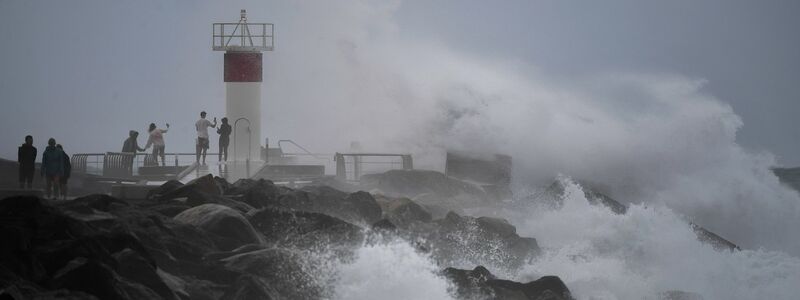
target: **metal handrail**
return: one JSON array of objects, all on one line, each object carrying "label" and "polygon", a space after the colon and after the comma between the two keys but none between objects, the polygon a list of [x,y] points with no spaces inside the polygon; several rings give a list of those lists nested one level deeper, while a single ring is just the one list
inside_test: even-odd
[{"label": "metal handrail", "polygon": [[293,141],[293,140],[286,139],[284,140],[279,140],[278,142],[278,146],[281,150],[282,152],[282,148],[281,143],[283,142],[287,142],[292,144],[302,150],[305,151],[305,155],[309,155],[317,159],[320,159],[320,157],[319,157]]},{"label": "metal handrail", "polygon": [[[236,23],[214,23],[212,26],[212,50],[217,51],[272,51],[274,48],[274,24],[270,23],[247,23],[246,11],[242,9],[240,21]],[[251,31],[251,26],[261,29],[261,34],[253,35]],[[240,38],[238,45],[230,45],[234,38]],[[234,29],[229,34],[226,34],[225,28],[227,26]],[[254,37],[259,43],[253,41]],[[245,42],[249,40],[249,45]]]},{"label": "metal handrail", "polygon": [[236,147],[237,149],[237,126],[239,121],[247,121],[248,143],[248,153],[247,158],[248,162],[251,158],[252,146],[252,131],[250,130],[251,122],[245,117],[241,117],[237,119],[236,119],[234,123],[233,129],[234,137],[234,159],[236,159],[237,152]]}]

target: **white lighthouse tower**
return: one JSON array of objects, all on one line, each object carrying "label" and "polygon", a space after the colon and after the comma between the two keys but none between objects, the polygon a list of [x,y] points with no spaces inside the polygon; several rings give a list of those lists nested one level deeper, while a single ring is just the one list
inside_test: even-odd
[{"label": "white lighthouse tower", "polygon": [[262,72],[262,51],[272,51],[274,47],[274,25],[269,23],[247,23],[246,10],[241,10],[239,23],[214,23],[212,50],[217,51],[225,51],[224,58],[224,81],[226,85],[226,116],[233,130],[230,139],[229,158],[238,161],[252,161],[261,160],[261,94]]}]

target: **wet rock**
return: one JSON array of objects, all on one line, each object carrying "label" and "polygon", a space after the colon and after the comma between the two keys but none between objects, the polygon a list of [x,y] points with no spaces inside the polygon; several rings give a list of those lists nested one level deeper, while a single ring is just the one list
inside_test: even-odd
[{"label": "wet rock", "polygon": [[531,238],[524,238],[517,235],[515,227],[511,225],[504,219],[481,217],[477,218],[459,215],[451,212],[444,219],[433,221],[439,226],[433,234],[426,238],[432,244],[435,256],[451,264],[466,263],[483,264],[510,269],[517,268],[527,261],[536,256],[540,251],[535,239]]},{"label": "wet rock", "polygon": [[230,186],[230,188],[225,191],[225,195],[241,195],[241,201],[246,203],[255,208],[260,208],[268,206],[275,206],[277,199],[280,195],[289,191],[287,188],[277,186],[271,181],[262,179],[258,180],[246,179],[240,179]]},{"label": "wet rock", "polygon": [[472,270],[464,270],[452,268],[445,269],[442,273],[445,277],[453,283],[453,290],[454,294],[463,299],[506,299],[537,300],[541,299],[564,300],[572,299],[571,293],[564,283],[557,276],[544,276],[537,280],[526,283],[522,283],[506,280],[498,279],[482,266],[479,266]]},{"label": "wet rock", "polygon": [[245,203],[234,200],[223,196],[210,194],[203,192],[194,190],[190,191],[187,199],[186,204],[190,206],[198,206],[204,204],[217,204],[225,206],[236,210],[243,214],[244,214],[253,209],[253,207]]},{"label": "wet rock", "polygon": [[128,202],[103,194],[94,194],[86,196],[77,198],[64,204],[65,207],[69,209],[74,209],[78,207],[87,207],[96,210],[100,211],[107,212],[111,209],[113,205],[130,206]]},{"label": "wet rock", "polygon": [[239,277],[234,284],[228,288],[222,298],[222,299],[241,300],[264,300],[279,299],[278,293],[263,280],[257,277],[246,274]]},{"label": "wet rock", "polygon": [[184,197],[188,197],[192,191],[197,191],[212,195],[219,196],[223,194],[223,190],[218,181],[210,174],[203,176],[195,179],[184,185],[162,194],[157,198],[161,200],[166,200]]},{"label": "wet rock", "polygon": [[147,198],[149,199],[160,198],[164,195],[174,191],[181,187],[185,185],[177,180],[172,179],[166,182],[160,186],[149,191]]},{"label": "wet rock", "polygon": [[125,279],[141,284],[145,286],[154,292],[160,297],[164,299],[180,299],[170,288],[167,284],[163,282],[157,271],[156,266],[152,260],[148,260],[139,255],[137,252],[130,249],[126,249],[114,254],[114,258],[118,261],[119,265],[117,272]]},{"label": "wet rock", "polygon": [[225,237],[230,237],[239,243],[233,248],[246,244],[259,244],[264,243],[262,239],[243,215],[237,211],[226,206],[215,204],[205,204],[185,210],[173,218],[175,221],[193,225],[215,234]]},{"label": "wet rock", "polygon": [[360,244],[364,236],[359,227],[334,217],[318,213],[267,208],[251,211],[247,217],[253,226],[271,243],[305,249],[334,246],[354,246]]},{"label": "wet rock", "polygon": [[222,261],[228,268],[246,273],[260,278],[285,299],[316,299],[321,297],[323,290],[317,283],[312,275],[307,273],[303,268],[300,262],[301,258],[297,253],[282,249],[274,248],[240,254],[227,258]]},{"label": "wet rock", "polygon": [[716,234],[692,222],[689,223],[697,237],[699,241],[709,244],[715,249],[719,251],[727,250],[728,251],[737,251],[742,249],[739,246]]},{"label": "wet rock", "polygon": [[402,227],[406,226],[413,222],[430,222],[432,218],[431,214],[421,206],[408,198],[399,198],[397,199],[393,199],[382,206],[386,217],[393,223]]},{"label": "wet rock", "polygon": [[130,298],[119,278],[113,270],[99,262],[81,257],[74,259],[68,263],[54,275],[51,285],[58,289],[66,289],[84,292],[95,296],[100,299],[128,299]]},{"label": "wet rock", "polygon": [[381,219],[382,212],[380,206],[370,194],[365,192],[359,192],[348,194],[331,188],[326,186],[314,186],[312,187],[306,187],[302,190],[296,190],[290,191],[280,196],[277,206],[292,209],[310,212],[322,213],[356,224],[371,224]]},{"label": "wet rock", "polygon": [[386,219],[382,219],[372,225],[372,229],[387,232],[389,232],[397,230],[397,227],[390,220]]}]

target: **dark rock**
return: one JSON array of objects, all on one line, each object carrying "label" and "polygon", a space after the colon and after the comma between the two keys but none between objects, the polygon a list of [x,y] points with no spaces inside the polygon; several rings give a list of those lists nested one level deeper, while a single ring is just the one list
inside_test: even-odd
[{"label": "dark rock", "polygon": [[522,283],[506,280],[498,279],[481,265],[470,271],[452,268],[445,269],[442,273],[453,285],[452,290],[454,294],[460,298],[467,299],[540,299],[567,300],[572,298],[571,293],[564,283],[557,276],[545,276],[535,281],[526,283]]},{"label": "dark rock", "polygon": [[538,254],[540,250],[534,238],[524,238],[517,235],[515,228],[506,221],[502,219],[483,217],[478,218],[463,216],[450,212],[444,219],[434,221],[440,226],[426,239],[432,244],[434,256],[452,264],[465,263],[484,264],[511,269],[517,268]]},{"label": "dark rock", "polygon": [[290,191],[280,197],[277,204],[279,207],[326,214],[356,224],[371,224],[381,219],[382,212],[380,206],[370,194],[365,192],[359,192],[348,194],[331,188],[326,186],[313,186],[309,187],[304,187],[303,190],[296,190]]},{"label": "dark rock", "polygon": [[193,190],[189,192],[186,204],[192,206],[198,206],[204,204],[217,204],[229,207],[238,211],[243,214],[244,214],[253,209],[253,207],[245,203],[233,200],[224,196],[209,194],[201,191]]},{"label": "dark rock", "polygon": [[116,273],[108,267],[98,262],[80,257],[69,262],[53,276],[53,281],[51,284],[54,288],[81,291],[95,296],[101,299],[130,299],[129,295],[123,288],[120,280]]},{"label": "dark rock", "polygon": [[73,200],[66,203],[65,207],[73,209],[77,207],[87,207],[99,211],[108,212],[113,204],[125,206],[129,206],[130,204],[122,200],[103,194],[94,194],[86,196],[77,198]]},{"label": "dark rock", "polygon": [[262,179],[258,180],[246,179],[240,179],[233,184],[229,189],[225,191],[225,195],[241,195],[241,200],[253,207],[258,208],[275,205],[279,195],[289,191],[288,189],[276,186],[272,181]]},{"label": "dark rock", "polygon": [[301,257],[296,253],[283,249],[274,248],[240,254],[224,259],[225,267],[259,277],[273,289],[283,298],[290,299],[316,299],[321,297],[323,291],[312,275],[306,272],[303,268],[300,262]]},{"label": "dark rock", "polygon": [[162,281],[153,262],[142,257],[137,252],[130,249],[125,249],[113,255],[119,263],[117,271],[122,277],[129,280],[143,285],[159,295],[158,296],[164,299],[180,299],[170,288],[167,284]]},{"label": "dark rock", "polygon": [[177,180],[172,179],[166,182],[160,186],[151,190],[148,194],[147,198],[149,199],[158,198],[162,197],[162,196],[174,191],[181,187],[185,185]]},{"label": "dark rock", "polygon": [[389,220],[387,219],[383,219],[373,224],[372,227],[373,230],[388,231],[394,231],[398,228]]},{"label": "dark rock", "polygon": [[800,166],[795,168],[773,168],[772,170],[775,175],[779,178],[780,182],[796,190],[796,191],[800,191]]},{"label": "dark rock", "polygon": [[410,223],[415,222],[430,222],[432,218],[431,214],[422,207],[413,201],[407,198],[399,198],[391,200],[383,206],[386,217],[393,223],[404,227]]},{"label": "dark rock", "polygon": [[185,210],[173,218],[177,221],[193,225],[215,234],[225,237],[230,237],[239,243],[235,247],[251,243],[260,244],[264,242],[248,221],[241,213],[228,207],[216,204],[204,204]]},{"label": "dark rock", "polygon": [[265,249],[266,247],[265,245],[257,244],[248,244],[230,251],[212,252],[205,255],[205,260],[215,261],[230,257],[236,255],[259,250]]},{"label": "dark rock", "polygon": [[162,194],[158,198],[161,200],[166,200],[184,197],[188,197],[192,191],[197,191],[212,195],[216,195],[218,196],[223,194],[223,190],[218,181],[214,179],[213,175],[209,174],[195,179],[184,185]]},{"label": "dark rock", "polygon": [[689,223],[697,237],[699,241],[710,244],[715,249],[719,251],[727,250],[728,251],[737,251],[742,249],[739,246],[716,234],[692,222]]},{"label": "dark rock", "polygon": [[225,293],[221,299],[242,300],[265,300],[278,299],[276,291],[260,278],[247,274],[246,274],[239,277],[236,281]]},{"label": "dark rock", "polygon": [[360,228],[344,221],[324,214],[308,212],[285,210],[270,208],[264,208],[250,212],[247,217],[252,225],[271,243],[305,249],[322,247],[347,245],[352,246],[359,245],[364,237]]}]

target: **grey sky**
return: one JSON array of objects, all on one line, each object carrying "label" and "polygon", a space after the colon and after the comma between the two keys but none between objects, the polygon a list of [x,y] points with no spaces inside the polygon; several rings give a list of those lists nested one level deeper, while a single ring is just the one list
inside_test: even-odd
[{"label": "grey sky", "polygon": [[[428,39],[477,56],[498,57],[536,66],[541,71],[567,80],[598,72],[621,70],[660,73],[674,73],[708,80],[704,91],[730,103],[745,123],[737,139],[750,150],[767,150],[777,155],[781,164],[800,166],[800,135],[793,124],[800,107],[800,89],[796,88],[800,72],[800,17],[800,1],[694,1],[403,1],[396,12],[397,32],[403,36]],[[5,128],[0,134],[5,146],[0,151],[0,157],[13,158],[15,147],[26,133],[35,135],[39,146],[51,135],[63,140],[68,153],[118,151],[129,128],[143,131],[148,122],[170,122],[174,129],[167,137],[169,151],[191,152],[192,124],[199,110],[207,110],[217,117],[224,108],[224,85],[221,81],[222,54],[210,51],[210,22],[236,21],[238,8],[251,8],[253,20],[276,22],[278,49],[293,39],[285,34],[302,31],[303,21],[295,20],[297,5],[288,1],[226,4],[188,1],[0,1],[0,99],[4,108],[0,114]],[[278,53],[267,55],[267,68],[281,57]],[[266,70],[264,80],[281,75]],[[276,114],[267,107],[266,119]],[[279,129],[279,124],[264,125]]]}]

